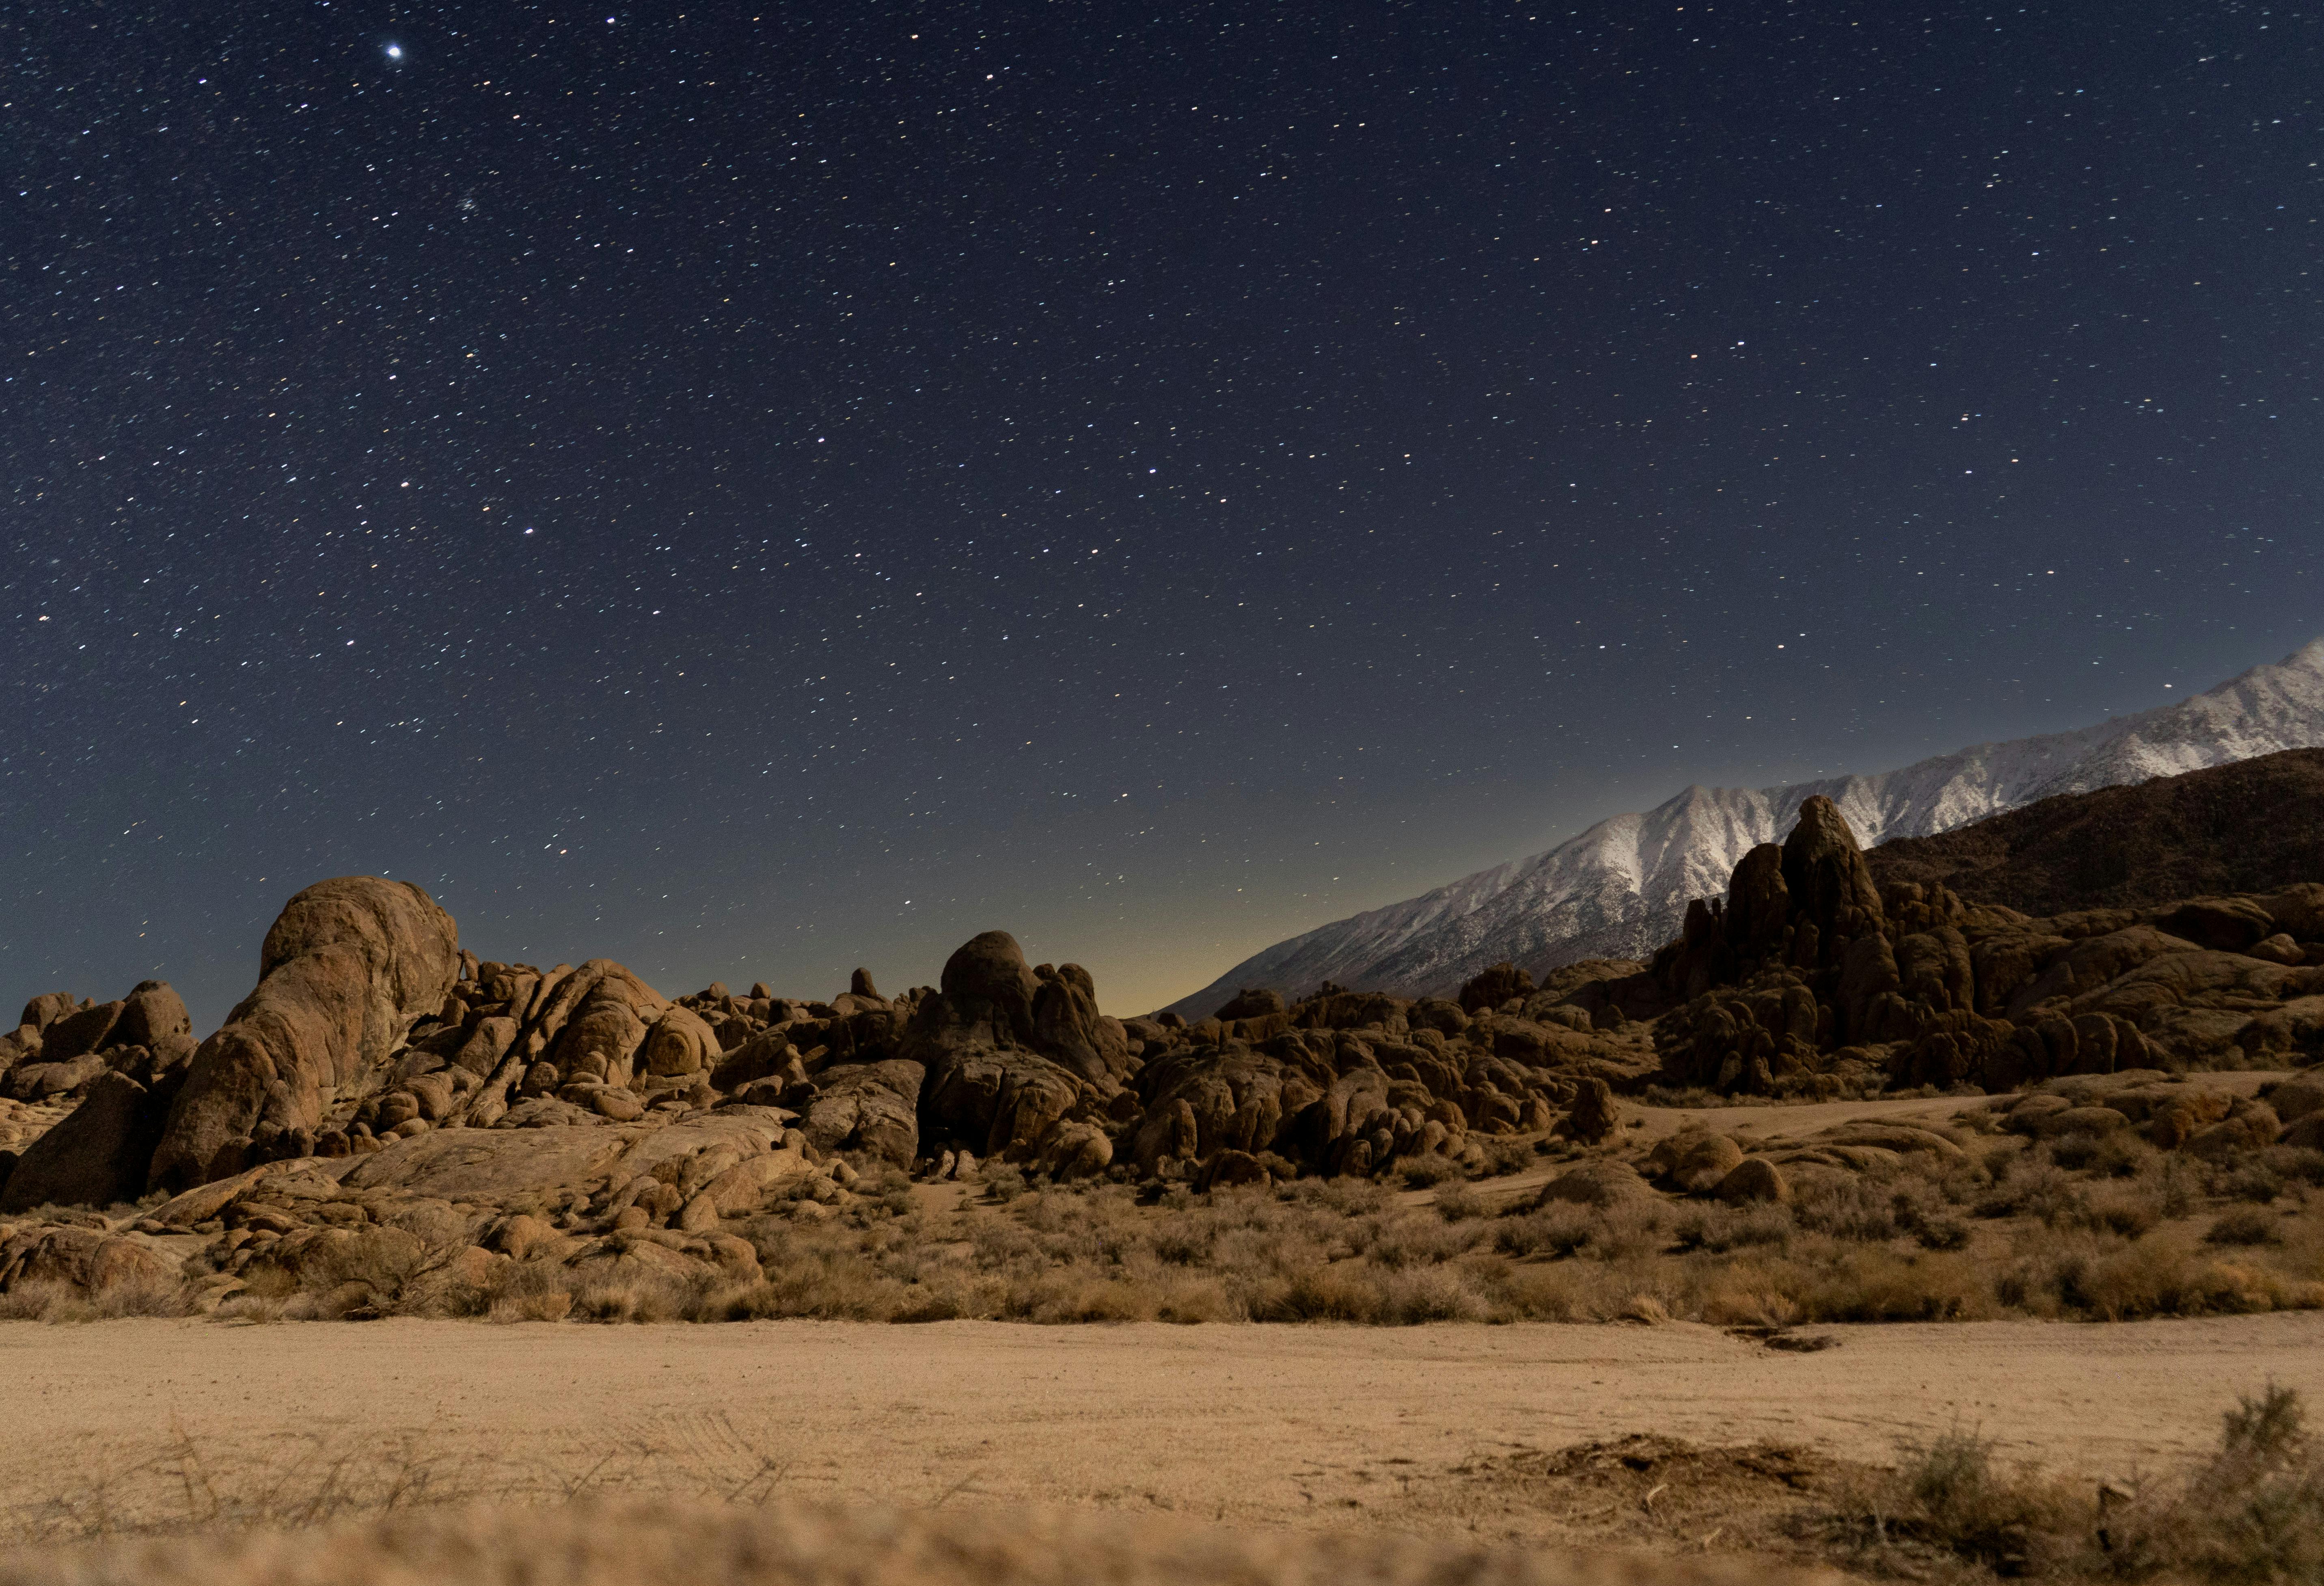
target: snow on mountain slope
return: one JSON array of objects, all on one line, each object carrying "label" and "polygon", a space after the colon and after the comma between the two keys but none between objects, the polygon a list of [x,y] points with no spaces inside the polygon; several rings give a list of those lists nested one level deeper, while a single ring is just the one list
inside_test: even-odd
[{"label": "snow on mountain slope", "polygon": [[1639,957],[1676,934],[1690,899],[1723,893],[1731,869],[1751,845],[1779,839],[1809,796],[1831,796],[1865,844],[1941,832],[2051,796],[2144,780],[2294,748],[2324,746],[2324,638],[2271,666],[2263,666],[2180,705],[2110,719],[2089,728],[1969,748],[1877,775],[1840,777],[1766,789],[1691,788],[1650,812],[1613,816],[1547,852],[1479,871],[1418,897],[1323,926],[1255,954],[1172,1008],[1189,1018],[1205,1015],[1246,985],[1304,993],[1323,981],[1406,995],[1445,994],[1489,964],[1508,959],[1535,973],[1593,956]]}]

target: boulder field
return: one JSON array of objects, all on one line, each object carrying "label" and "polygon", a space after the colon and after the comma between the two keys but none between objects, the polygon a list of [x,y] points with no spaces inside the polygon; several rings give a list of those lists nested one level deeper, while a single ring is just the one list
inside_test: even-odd
[{"label": "boulder field", "polygon": [[[1620,1095],[1853,1099],[1892,1089],[2022,1091],[2072,1075],[2107,1081],[2077,1111],[2194,1151],[2324,1127],[2324,1108],[2194,1107],[2164,1076],[2197,1068],[2301,1067],[2324,1059],[2324,885],[2033,917],[1922,881],[1879,881],[1834,806],[1812,798],[1785,842],[1756,847],[1651,961],[1595,961],[1556,971],[1544,986],[1506,964],[1474,977],[1455,998],[1410,1000],[1325,985],[1302,1000],[1248,991],[1205,1020],[1103,1015],[1085,968],[1029,964],[1011,936],[987,931],[954,952],[937,984],[885,997],[864,971],[829,1001],[714,986],[669,999],[610,959],[545,967],[481,960],[459,946],[455,921],[417,886],[367,877],[324,881],[291,898],[263,944],[260,981],[218,1030],[197,1045],[182,1001],[157,982],[106,1004],[44,993],[0,1041],[0,1212],[139,1204],[129,1218],[55,1213],[0,1240],[0,1290],[29,1276],[76,1282],[136,1275],[151,1253],[121,1242],[123,1227],[237,1238],[236,1260],[362,1268],[427,1248],[456,1206],[477,1265],[557,1245],[567,1259],[743,1266],[748,1248],[719,1233],[723,1219],[844,1204],[862,1170],[966,1179],[991,1159],[1061,1179],[1098,1176],[1207,1189],[1311,1176],[1378,1175],[1411,1157],[1479,1156],[1486,1137],[1550,1134],[1596,1147],[1621,1128]],[[1672,1183],[1732,1200],[1782,1199],[1782,1160],[1739,1162],[1723,1142],[1688,1142],[1696,1154],[1654,1165]],[[1800,1160],[1840,1161],[1926,1142],[1848,1138],[1802,1141]],[[1591,1166],[1557,1194],[1600,1201],[1632,1187]],[[2011,1127],[2052,1129],[2056,1084]]]}]

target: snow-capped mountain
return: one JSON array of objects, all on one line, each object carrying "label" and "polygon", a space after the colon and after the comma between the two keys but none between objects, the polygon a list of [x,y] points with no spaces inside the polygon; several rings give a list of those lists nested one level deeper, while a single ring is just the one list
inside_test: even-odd
[{"label": "snow-capped mountain", "polygon": [[1723,893],[1731,870],[1749,846],[1780,838],[1809,796],[1831,796],[1865,844],[1948,830],[2046,797],[2145,780],[2290,749],[2324,746],[2324,638],[2271,666],[2262,666],[2181,704],[2111,719],[2086,729],[1970,747],[1885,773],[1828,779],[1764,789],[1690,788],[1650,812],[1613,816],[1549,851],[1471,874],[1419,897],[1323,926],[1253,955],[1172,1008],[1189,1018],[1206,1015],[1244,986],[1305,992],[1323,981],[1406,995],[1445,994],[1489,964],[1507,959],[1535,973],[1590,957],[1638,957],[1676,935],[1690,899]]}]

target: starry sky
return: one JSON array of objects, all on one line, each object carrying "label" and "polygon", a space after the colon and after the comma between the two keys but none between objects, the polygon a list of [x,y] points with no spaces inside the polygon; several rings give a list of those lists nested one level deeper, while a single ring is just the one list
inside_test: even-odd
[{"label": "starry sky", "polygon": [[177,983],[206,1032],[250,986],[264,927],[292,890],[330,874],[385,873],[429,887],[486,958],[624,961],[669,994],[720,979],[827,997],[860,963],[889,991],[934,980],[951,946],[988,927],[1091,967],[1110,1012],[1165,1003],[1273,940],[1530,851],[1682,788],[1868,769],[2180,698],[2324,632],[2317,585],[2324,428],[2324,6],[2184,0],[1993,5],[1010,4],[394,6],[304,0],[144,8],[48,0],[0,29],[9,176],[0,231],[0,997]]}]

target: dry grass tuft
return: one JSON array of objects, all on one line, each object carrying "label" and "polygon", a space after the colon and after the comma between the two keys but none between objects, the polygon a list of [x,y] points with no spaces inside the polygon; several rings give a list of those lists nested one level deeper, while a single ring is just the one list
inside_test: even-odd
[{"label": "dry grass tuft", "polygon": [[2073,1479],[2028,1464],[2004,1466],[1992,1443],[1964,1429],[1902,1450],[1898,1466],[1834,1484],[1837,1504],[1797,1517],[1795,1534],[1814,1542],[1826,1560],[1864,1573],[1914,1579],[2034,1578],[2066,1581],[2137,1581],[2222,1586],[2324,1580],[2324,1455],[2308,1431],[2297,1393],[2272,1386],[2225,1414],[2219,1448],[2205,1463],[2180,1480],[2143,1484]]}]

